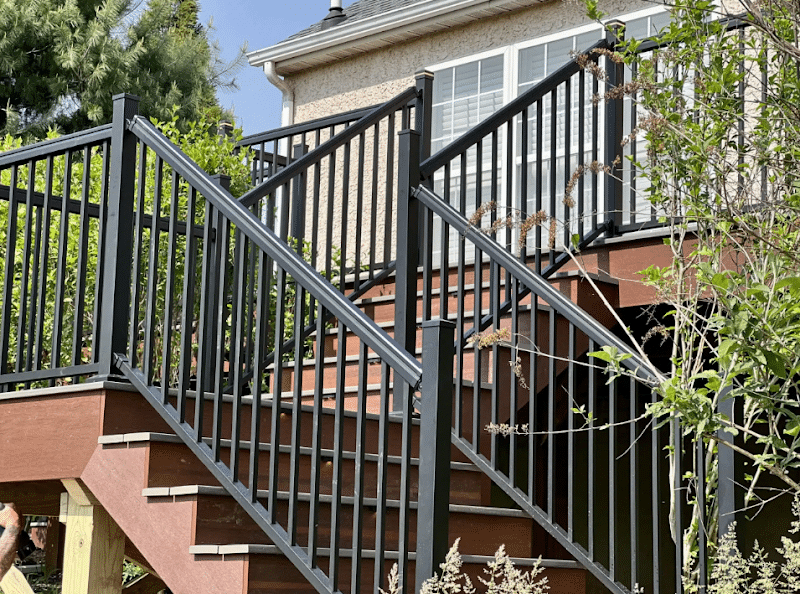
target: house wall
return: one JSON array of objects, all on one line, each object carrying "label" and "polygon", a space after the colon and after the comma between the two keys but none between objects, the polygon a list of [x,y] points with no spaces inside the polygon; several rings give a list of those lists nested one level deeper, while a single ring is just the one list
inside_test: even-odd
[{"label": "house wall", "polygon": [[[384,102],[414,84],[414,75],[420,69],[575,28],[589,23],[583,8],[579,3],[557,0],[537,4],[527,9],[485,19],[382,49],[335,61],[328,65],[288,75],[286,79],[294,90],[294,121],[298,123]],[[345,193],[352,197],[356,195],[356,180],[351,178],[347,192],[343,191],[341,175],[337,175],[334,187],[328,193],[323,186],[319,212],[327,210],[327,196],[335,196],[330,240],[318,216],[307,209],[305,224],[307,240],[311,229],[317,226],[321,233],[317,256],[322,257],[323,246],[328,239],[340,249],[348,262],[355,259],[355,237],[367,231],[358,225],[350,212],[345,218],[340,197]],[[379,150],[378,194],[364,206],[364,220],[369,220],[375,208],[376,234],[381,238],[386,232],[386,183],[387,144],[384,138]],[[611,15],[628,13],[653,7],[652,2],[640,0],[611,0],[601,3],[602,10]],[[367,261],[370,249],[369,244],[361,244],[361,261]],[[388,261],[395,258],[395,253],[385,254],[381,251],[376,260]],[[358,154],[354,147],[351,156],[351,170],[355,171]],[[323,162],[321,178],[325,187],[328,164]],[[369,135],[365,138],[367,154],[373,149],[372,140]],[[337,167],[341,169],[343,156],[339,150]],[[392,180],[393,194],[396,195],[396,181]],[[371,166],[367,163],[367,175],[371,178]],[[313,191],[309,179],[308,196]],[[393,228],[395,216],[390,216]]]},{"label": "house wall", "polygon": [[[421,68],[570,29],[588,23],[582,4],[557,0],[536,5],[530,8],[475,22],[471,24],[415,39],[409,42],[338,61],[329,65],[287,76],[294,89],[295,97],[295,121],[300,122],[371,105],[387,100],[413,84],[414,73]],[[645,8],[653,8],[653,3],[640,0],[609,0],[601,3],[601,9],[609,15],[622,14]]]}]

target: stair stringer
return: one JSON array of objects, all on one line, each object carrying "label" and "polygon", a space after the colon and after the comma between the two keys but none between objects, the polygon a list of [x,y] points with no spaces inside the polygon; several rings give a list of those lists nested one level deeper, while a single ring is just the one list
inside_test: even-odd
[{"label": "stair stringer", "polygon": [[[269,512],[260,502],[251,500],[244,485],[240,482],[234,479],[230,469],[222,462],[215,460],[211,447],[204,443],[195,441],[192,427],[186,422],[181,422],[174,406],[163,402],[160,389],[148,385],[143,374],[132,367],[124,355],[117,354],[115,357],[117,366],[128,380],[161,416],[171,429],[203,464],[220,484],[237,502],[277,547],[285,557],[289,559],[308,582],[320,593],[330,592],[330,579],[321,569],[312,567],[312,560],[301,546],[291,544],[288,534],[284,528],[271,520]],[[341,594],[337,589],[334,594]]]},{"label": "stair stringer", "polygon": [[146,447],[110,446],[98,445],[80,478],[147,561],[175,594],[192,594],[245,593],[246,575],[243,563],[234,563],[221,557],[197,562],[190,550],[192,515],[192,503],[187,501],[168,505],[151,504],[141,495],[145,479]]}]

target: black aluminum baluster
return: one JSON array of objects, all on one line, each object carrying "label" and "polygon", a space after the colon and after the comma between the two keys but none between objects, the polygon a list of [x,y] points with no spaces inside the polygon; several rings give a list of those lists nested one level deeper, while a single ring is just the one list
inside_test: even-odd
[{"label": "black aluminum baluster", "polygon": [[91,175],[91,155],[89,147],[84,148],[80,214],[79,246],[75,306],[75,313],[73,323],[73,365],[78,365],[82,363],[84,346],[83,342],[87,291],[88,250],[89,242],[89,206]]},{"label": "black aluminum baluster", "polygon": [[[58,256],[57,254],[55,294],[54,298],[55,308],[53,319],[52,353],[51,357],[53,369],[61,366],[65,295],[65,282],[68,253],[69,213],[69,203],[71,192],[71,178],[72,174],[71,157],[69,152],[64,152],[64,175],[62,187],[61,213],[59,223]],[[16,236],[16,201],[11,197],[9,208],[9,233],[11,233],[10,224],[14,224],[14,233]],[[16,167],[12,171],[12,182],[11,189],[13,194],[15,190]],[[7,328],[3,325],[3,341],[7,340]],[[7,264],[13,264],[14,258],[7,258]],[[6,356],[7,347],[4,347],[2,356]],[[16,253],[13,251],[6,251],[10,254]]]},{"label": "black aluminum baluster", "polygon": [[214,461],[219,464],[221,457],[222,427],[225,392],[224,387],[228,383],[225,373],[226,354],[227,316],[227,291],[229,271],[228,260],[231,231],[231,223],[226,217],[220,217],[216,233],[217,239],[220,243],[218,250],[219,259],[216,264],[218,271],[215,302],[217,310],[214,317],[216,332],[214,339],[216,348],[214,368],[215,372],[212,435],[212,452]]},{"label": "black aluminum baluster", "polygon": [[[35,174],[36,162],[32,160],[27,162],[28,176],[25,207],[25,223],[21,273],[19,307],[17,318],[17,327],[16,372],[27,371],[26,350],[27,342],[33,338],[26,334],[27,314],[29,310],[29,290],[30,278],[34,207],[33,202],[33,194],[35,190]],[[79,361],[75,355],[76,350],[73,343],[73,365],[78,365]],[[79,265],[78,270],[80,270],[81,257],[85,258],[85,249],[79,253]],[[76,297],[76,320],[79,311],[80,299]],[[81,283],[81,277],[79,274],[77,285],[80,291]],[[77,336],[76,331],[72,336]]]},{"label": "black aluminum baluster", "polygon": [[368,352],[366,344],[362,342],[359,348],[356,429],[354,475],[353,510],[353,521],[351,585],[351,594],[358,594],[361,590],[361,581],[362,577],[364,529],[364,500],[365,490],[364,479],[366,471],[366,436],[368,393]]},{"label": "black aluminum baluster", "polygon": [[[186,227],[183,266],[183,281],[181,305],[182,313],[180,325],[181,334],[178,391],[176,408],[180,422],[186,422],[186,405],[187,393],[190,388],[190,380],[192,360],[196,358],[193,339],[195,330],[194,325],[195,280],[196,264],[196,243],[194,232],[197,192],[191,186],[188,190],[186,216]],[[199,401],[199,393],[195,393],[196,405]]]},{"label": "black aluminum baluster", "polygon": [[[43,208],[42,237],[39,249],[37,250],[39,265],[39,277],[37,282],[39,299],[36,309],[36,327],[31,333],[36,337],[34,351],[35,355],[33,369],[43,369],[44,359],[43,345],[44,339],[44,327],[45,309],[48,304],[48,268],[50,249],[50,237],[52,213],[51,203],[53,196],[53,183],[54,167],[53,158],[51,154],[46,160],[45,185]],[[96,352],[96,342],[93,335],[92,350]],[[95,290],[95,305],[99,295],[99,291]],[[93,320],[97,320],[97,308]]]},{"label": "black aluminum baluster", "polygon": [[155,178],[153,202],[153,209],[150,221],[150,243],[147,280],[148,285],[144,339],[144,347],[142,361],[142,369],[148,384],[152,385],[154,377],[154,361],[157,287],[159,266],[158,268],[160,234],[161,210],[161,199],[163,176],[163,160],[157,156],[155,164]]},{"label": "black aluminum baluster", "polygon": [[343,322],[339,320],[338,327],[338,344],[336,370],[336,380],[334,424],[334,436],[333,449],[334,453],[332,482],[331,521],[330,527],[331,533],[329,575],[333,591],[339,590],[339,585],[341,569],[340,564],[340,553],[342,514],[343,466],[344,434],[345,430],[344,421],[347,344],[347,331]]},{"label": "black aluminum baluster", "polygon": [[316,336],[317,350],[315,359],[315,378],[312,429],[310,485],[308,556],[313,567],[317,564],[317,560],[319,537],[318,527],[319,519],[319,508],[321,485],[321,460],[323,421],[324,373],[324,359],[327,341],[325,326],[325,309],[319,301],[316,322]]},{"label": "black aluminum baluster", "polygon": [[[364,165],[365,157],[365,148],[366,136],[363,131],[359,136],[358,148],[357,169],[356,206],[354,236],[354,270],[353,268],[354,279],[352,289],[356,291],[360,288],[362,280],[361,261],[364,209],[364,187],[365,169]],[[345,255],[347,251],[345,248]]]},{"label": "black aluminum baluster", "polygon": [[375,524],[374,591],[386,586],[384,569],[386,536],[387,530],[387,494],[389,455],[389,417],[391,409],[390,400],[390,368],[387,363],[381,362],[380,402],[378,436],[378,450]]},{"label": "black aluminum baluster", "polygon": [[177,240],[177,225],[179,188],[180,180],[177,173],[173,170],[171,182],[171,193],[168,238],[168,249],[165,273],[164,310],[162,337],[162,368],[161,381],[162,401],[166,405],[169,398],[169,390],[171,382],[172,366],[173,309],[173,303],[175,288],[175,279]]},{"label": "black aluminum baluster", "polygon": [[228,382],[232,387],[233,398],[231,405],[230,459],[229,467],[234,481],[240,481],[240,445],[242,432],[243,416],[242,412],[243,386],[242,376],[243,368],[244,333],[247,325],[245,304],[246,292],[245,279],[247,267],[246,260],[249,242],[245,235],[237,229],[234,236],[235,242],[234,252],[233,287],[233,293],[231,301],[231,311],[230,334],[231,338],[228,373]]},{"label": "black aluminum baluster", "polygon": [[[294,324],[294,349],[293,356],[294,360],[293,375],[292,407],[291,430],[291,445],[289,467],[289,512],[287,528],[291,544],[297,544],[298,511],[299,513],[300,469],[302,422],[303,373],[305,354],[305,342],[300,334],[306,314],[305,308],[306,294],[305,289],[299,283],[295,283]],[[302,252],[301,244],[298,244],[298,250]]]},{"label": "black aluminum baluster", "polygon": [[616,440],[616,425],[617,417],[616,412],[617,396],[616,381],[608,383],[609,420],[608,425],[608,540],[609,555],[608,568],[611,579],[616,581],[616,566],[617,554],[616,531],[617,517],[616,508],[617,504],[616,471],[617,467]]},{"label": "black aluminum baluster", "polygon": [[129,346],[128,355],[132,367],[136,368],[139,364],[138,348],[139,344],[139,332],[140,284],[142,280],[142,269],[143,235],[145,212],[145,191],[147,180],[147,156],[148,150],[144,142],[139,141],[139,150],[137,185],[133,240],[133,256],[131,302],[131,308],[129,326]]},{"label": "black aluminum baluster", "polygon": [[[595,501],[596,497],[595,488],[595,459],[596,453],[595,436],[596,428],[595,424],[596,416],[596,370],[593,365],[593,359],[590,357],[590,366],[588,372],[588,392],[587,415],[590,420],[587,426],[588,432],[587,463],[587,474],[586,479],[588,492],[587,501],[588,543],[587,550],[590,560],[595,561]],[[594,341],[590,339],[588,345],[588,352],[593,353],[596,349]]]}]

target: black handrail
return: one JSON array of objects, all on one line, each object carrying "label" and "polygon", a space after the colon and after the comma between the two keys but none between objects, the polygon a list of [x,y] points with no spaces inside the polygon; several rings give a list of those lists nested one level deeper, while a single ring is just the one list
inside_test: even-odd
[{"label": "black handrail", "polygon": [[[636,53],[644,53],[670,46],[673,42],[663,40],[664,35],[660,34],[651,37],[641,43],[636,49]],[[728,31],[745,28],[753,25],[753,23],[746,20],[743,14],[738,16],[731,16],[716,20],[725,26]]]},{"label": "black handrail", "polygon": [[220,213],[237,226],[240,232],[267,254],[283,269],[357,335],[413,387],[418,388],[421,379],[422,369],[418,361],[408,354],[373,321],[322,277],[273,232],[269,229],[239,201],[217,185],[212,178],[171,142],[148,120],[140,116],[135,116],[128,126],[129,130],[153,150],[212,204]]},{"label": "black handrail", "polygon": [[0,168],[3,168],[26,163],[31,160],[40,158],[52,154],[62,153],[77,148],[82,148],[101,143],[111,138],[112,124],[105,125],[29,145],[0,154]]},{"label": "black handrail", "polygon": [[282,139],[291,136],[318,130],[344,124],[358,120],[366,116],[381,105],[380,104],[349,111],[334,115],[262,132],[244,137],[235,145],[238,147],[250,147],[257,144],[269,142]]},{"label": "black handrail", "polygon": [[[524,109],[542,98],[572,76],[580,71],[581,67],[576,60],[572,60],[567,63],[478,124],[458,139],[445,147],[421,163],[420,168],[420,173],[423,180],[429,178],[434,172],[471,147],[487,135],[516,116]],[[595,49],[611,49],[611,45],[603,38],[584,52],[591,59],[596,59]]]},{"label": "black handrail", "polygon": [[241,204],[248,207],[253,205],[260,199],[270,194],[283,185],[289,182],[300,173],[319,162],[349,141],[356,137],[387,115],[404,106],[417,97],[417,91],[416,87],[411,87],[394,98],[371,111],[362,118],[312,151],[295,161],[260,185],[245,193],[239,200]]},{"label": "black handrail", "polygon": [[651,383],[656,381],[655,375],[649,370],[649,366],[637,355],[631,352],[631,347],[617,337],[555,288],[492,238],[478,229],[449,204],[424,186],[420,186],[412,194],[430,210],[475,245],[492,260],[511,273],[521,282],[529,287],[557,312],[598,344],[611,346],[631,355],[623,362],[641,381]]}]

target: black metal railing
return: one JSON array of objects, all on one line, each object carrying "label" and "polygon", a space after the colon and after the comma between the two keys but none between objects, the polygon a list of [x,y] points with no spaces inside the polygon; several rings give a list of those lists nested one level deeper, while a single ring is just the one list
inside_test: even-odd
[{"label": "black metal railing", "polygon": [[[601,110],[591,101],[601,90],[584,66],[601,66],[609,86],[626,79],[606,53],[614,41],[606,38],[429,159],[431,77],[423,72],[414,87],[380,106],[245,139],[257,186],[238,200],[227,193],[225,177],[210,178],[141,116],[132,97],[117,96],[112,125],[0,155],[0,246],[5,246],[0,341],[0,384],[3,390],[125,375],[287,557],[320,593],[383,588],[390,561],[399,561],[406,591],[434,572],[447,546],[448,439],[490,477],[501,493],[544,527],[551,542],[576,559],[613,593],[679,591],[683,551],[669,534],[681,534],[689,517],[681,471],[691,453],[674,424],[653,428],[642,415],[653,400],[645,365],[617,335],[611,311],[593,318],[551,287],[546,278],[569,259],[567,246],[587,247],[601,235],[630,231],[655,222],[656,213],[637,214],[638,202],[625,199],[625,175],[636,178],[635,169],[610,169],[605,177],[573,171],[603,169],[637,114],[613,98]],[[396,272],[395,340],[355,306],[352,300]],[[632,355],[624,362],[643,382],[620,376],[612,381],[590,353],[607,346]],[[422,284],[423,363],[416,361],[420,268]],[[670,483],[665,448],[677,453]],[[416,554],[411,542],[413,514],[418,514]],[[417,490],[436,494],[414,506]]]},{"label": "black metal railing", "polygon": [[263,182],[296,159],[294,147],[304,147],[307,151],[312,150],[365,116],[378,106],[365,108],[280,128],[244,137],[236,145],[247,158],[251,172],[251,180],[254,186]]},{"label": "black metal railing", "polygon": [[343,292],[357,291],[394,267],[394,206],[397,194],[396,180],[397,163],[396,138],[399,131],[412,125],[417,117],[418,90],[413,86],[382,105],[253,137],[242,143],[258,143],[258,155],[263,153],[262,143],[272,142],[272,154],[283,157],[283,165],[270,166],[269,174],[255,176],[258,184],[239,199],[258,216],[285,241],[291,241],[299,253]]},{"label": "black metal railing", "polygon": [[[503,247],[493,234],[480,229],[428,189],[421,187],[414,194],[424,217],[428,212],[463,243],[454,264],[458,293],[448,315],[456,327],[452,442],[490,477],[506,496],[540,523],[551,538],[613,592],[632,592],[643,587],[648,592],[675,592],[675,567],[678,552],[670,537],[670,484],[664,448],[671,444],[667,426],[654,430],[644,412],[655,396],[645,386],[653,380],[646,366],[624,341],[607,329],[615,324],[610,312],[602,319],[590,316]],[[624,376],[609,382],[608,369],[588,354],[606,347],[632,355],[624,362],[643,383]],[[513,301],[509,312],[500,311],[507,292],[519,295],[521,285],[529,289],[527,298]],[[480,334],[477,329],[482,313],[492,319],[491,327]],[[449,271],[432,271],[434,286],[441,285]],[[472,341],[463,337],[473,330]]]},{"label": "black metal railing", "polygon": [[[601,91],[597,78],[587,71],[587,65],[598,67],[598,62],[607,61],[604,70],[616,75],[619,68],[601,53],[614,46],[609,40],[601,40],[579,57],[569,62],[494,113],[461,137],[422,162],[420,172],[422,179],[467,218],[477,212],[497,212],[497,221],[505,221],[509,216],[516,221],[538,218],[558,223],[557,232],[552,231],[545,242],[539,224],[525,241],[519,242],[518,225],[502,225],[501,239],[506,246],[524,257],[532,256],[540,273],[543,267],[543,253],[553,262],[558,248],[572,245],[575,234],[580,242],[600,225],[621,215],[616,204],[605,202],[605,195],[612,195],[599,184],[599,176],[590,174],[592,170],[602,171],[608,149],[602,143],[608,129],[615,125],[612,120],[614,101],[602,113],[594,99]],[[446,228],[437,228],[432,235],[434,246],[433,258],[448,267],[458,248],[457,238],[450,236]],[[614,84],[610,74],[607,83]]]},{"label": "black metal railing", "polygon": [[[224,180],[213,180],[163,137],[144,117],[129,116],[120,157],[127,163],[129,188],[153,188],[152,194],[133,192],[120,205],[120,219],[134,220],[134,225],[117,224],[120,245],[131,246],[130,268],[118,271],[117,287],[129,286],[130,302],[130,324],[103,328],[108,345],[124,340],[128,347],[115,352],[114,365],[145,397],[259,526],[268,538],[319,592],[374,590],[385,585],[389,562],[398,561],[409,589],[415,568],[424,566],[411,541],[413,514],[424,515],[425,504],[413,505],[417,487],[430,474],[413,418],[412,396],[422,380],[422,366],[391,339],[253,213],[223,189]],[[315,332],[285,353],[282,346],[296,333],[312,298],[317,310]],[[441,340],[437,326],[427,341],[452,345],[452,330]],[[447,357],[427,363],[450,377]],[[401,400],[402,415],[390,418],[392,394]],[[324,320],[330,319],[336,335],[330,341]],[[276,354],[272,364],[265,364],[265,355],[273,348]],[[433,401],[438,387],[430,383],[428,403]],[[422,528],[416,536],[426,542],[432,540]],[[247,369],[255,370],[250,380],[244,379]]]},{"label": "black metal railing", "polygon": [[5,391],[23,387],[40,387],[73,382],[98,372],[97,321],[101,304],[98,298],[104,263],[94,246],[103,247],[105,239],[104,221],[108,195],[111,125],[98,128],[0,154],[0,233],[2,237],[2,309],[0,313],[0,388]]}]

